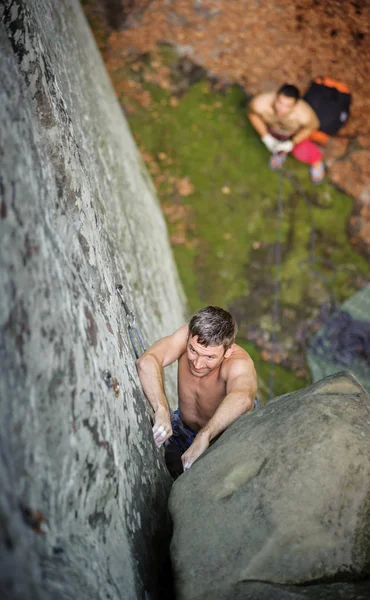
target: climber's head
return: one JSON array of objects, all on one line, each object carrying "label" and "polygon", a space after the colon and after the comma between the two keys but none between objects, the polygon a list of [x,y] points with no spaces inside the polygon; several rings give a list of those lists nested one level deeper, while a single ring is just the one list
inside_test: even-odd
[{"label": "climber's head", "polygon": [[278,117],[283,117],[288,115],[293,109],[300,97],[299,89],[295,86],[290,84],[284,84],[278,89],[274,103],[274,108],[275,112]]},{"label": "climber's head", "polygon": [[237,331],[237,325],[235,320],[230,313],[218,307],[208,306],[193,314],[189,324],[189,334],[187,346],[187,352],[189,367],[193,376],[202,377],[217,369],[221,364],[224,358],[228,358],[231,354]]}]

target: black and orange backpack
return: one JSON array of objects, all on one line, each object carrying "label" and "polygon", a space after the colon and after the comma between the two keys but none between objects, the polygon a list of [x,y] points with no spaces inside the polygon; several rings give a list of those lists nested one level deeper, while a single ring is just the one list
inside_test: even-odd
[{"label": "black and orange backpack", "polygon": [[310,139],[316,142],[324,144],[328,141],[329,137],[335,135],[339,130],[347,121],[350,113],[351,95],[347,85],[334,79],[327,77],[317,77],[311,83],[303,98],[313,109],[318,117],[320,122],[320,129],[312,134]]}]

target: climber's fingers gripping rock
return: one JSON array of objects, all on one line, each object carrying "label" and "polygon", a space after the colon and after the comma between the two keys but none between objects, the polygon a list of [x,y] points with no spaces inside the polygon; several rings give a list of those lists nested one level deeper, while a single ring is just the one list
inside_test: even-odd
[{"label": "climber's fingers gripping rock", "polygon": [[164,407],[160,406],[155,413],[155,423],[153,427],[153,433],[155,442],[158,449],[168,438],[172,436],[172,428],[171,424],[170,413]]}]

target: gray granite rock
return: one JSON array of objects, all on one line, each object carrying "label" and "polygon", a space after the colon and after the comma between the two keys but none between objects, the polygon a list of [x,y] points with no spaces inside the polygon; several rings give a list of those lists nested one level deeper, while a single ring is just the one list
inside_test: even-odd
[{"label": "gray granite rock", "polygon": [[[167,501],[171,483],[161,455],[152,441],[150,414],[138,380],[124,312],[115,291],[116,282],[122,283],[125,300],[134,312],[147,344],[172,331],[185,321],[183,298],[170,249],[165,224],[150,180],[124,118],[77,0],[5,0],[0,7],[0,170],[0,556],[0,597],[23,599],[152,599],[164,596],[159,583],[165,563],[169,529]],[[121,390],[118,398],[101,377],[107,368],[119,381]],[[169,391],[177,389],[174,375],[167,382]],[[48,523],[39,523],[42,515]]]},{"label": "gray granite rock", "polygon": [[224,596],[216,595],[214,591],[208,595],[207,591],[201,600],[212,600],[221,598],[224,600],[368,600],[370,597],[370,580],[353,583],[345,583],[319,584],[298,586],[292,585],[278,585],[259,582],[250,582],[246,581],[237,583],[230,588]]},{"label": "gray granite rock", "polygon": [[[369,529],[370,491],[370,396],[354,378],[342,373],[325,379],[310,387],[285,395],[238,419],[194,465],[176,481],[171,491],[170,510],[174,524],[171,552],[179,600],[254,598],[316,598],[313,591],[316,585],[310,585],[305,592],[285,587],[365,578],[370,575],[370,538]],[[332,598],[330,589],[322,598]]]}]

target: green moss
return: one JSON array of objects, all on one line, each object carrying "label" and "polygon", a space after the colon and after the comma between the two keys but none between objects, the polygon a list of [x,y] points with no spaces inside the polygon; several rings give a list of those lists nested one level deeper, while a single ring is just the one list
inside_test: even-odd
[{"label": "green moss", "polygon": [[261,404],[265,404],[270,398],[270,388],[272,387],[274,397],[282,395],[288,392],[297,390],[309,385],[309,380],[304,378],[297,377],[294,373],[278,365],[274,365],[273,377],[271,381],[271,367],[270,363],[263,361],[258,351],[254,345],[239,339],[238,342],[249,354],[254,362],[258,380],[258,399]]},{"label": "green moss", "polygon": [[[277,235],[277,207],[279,175],[268,170],[267,163],[268,155],[245,117],[245,95],[237,88],[233,88],[222,96],[211,91],[208,82],[204,81],[193,86],[176,107],[167,106],[168,92],[152,85],[147,86],[152,95],[153,105],[150,111],[138,108],[136,114],[129,118],[132,128],[140,133],[140,142],[154,157],[163,152],[174,160],[173,166],[161,165],[163,172],[179,177],[188,177],[194,186],[194,193],[182,200],[192,208],[196,227],[193,235],[200,242],[197,251],[181,246],[175,248],[175,255],[192,311],[207,302],[228,304],[234,299],[249,292],[247,267],[253,243],[273,244]],[[306,167],[289,158],[287,168],[295,174],[317,204],[324,204],[325,208],[313,207],[313,215],[318,234],[315,252],[320,256],[326,256],[342,271],[334,283],[340,301],[355,291],[343,269],[343,265],[349,264],[358,272],[366,273],[368,268],[365,260],[354,252],[345,236],[346,221],[351,210],[351,200],[326,183],[314,189],[310,182]],[[289,283],[284,300],[297,304],[302,301],[302,262],[308,258],[307,248],[310,230],[306,204],[297,194],[289,181],[283,181],[284,209],[282,240],[286,243],[289,232],[291,236],[290,247],[281,269],[282,280]],[[164,188],[160,194],[162,200],[171,202],[173,198]],[[230,188],[230,194],[224,194],[221,189],[226,187]],[[153,118],[153,112],[158,112],[160,117]],[[296,200],[293,207],[291,197]]]}]

